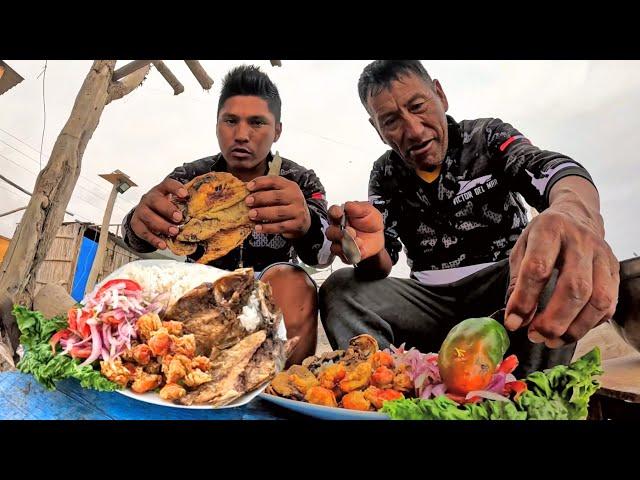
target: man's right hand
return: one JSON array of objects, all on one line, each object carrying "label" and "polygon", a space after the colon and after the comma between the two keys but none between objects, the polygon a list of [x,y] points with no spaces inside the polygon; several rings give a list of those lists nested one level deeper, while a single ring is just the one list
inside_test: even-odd
[{"label": "man's right hand", "polygon": [[[368,202],[356,202],[350,201],[345,204],[345,211],[347,218],[347,229],[354,238],[360,250],[362,260],[375,256],[383,250],[385,242],[384,235],[384,223],[381,212]],[[332,242],[331,252],[338,256],[346,263],[341,246],[342,234],[340,224],[343,214],[342,206],[332,205],[328,211],[330,225],[326,232],[326,238]]]},{"label": "man's right hand", "polygon": [[166,249],[168,244],[159,236],[174,236],[178,234],[179,230],[177,226],[183,219],[181,212],[170,199],[170,194],[182,199],[188,197],[188,192],[179,181],[166,177],[162,182],[143,195],[131,218],[130,225],[135,234],[158,249]]}]

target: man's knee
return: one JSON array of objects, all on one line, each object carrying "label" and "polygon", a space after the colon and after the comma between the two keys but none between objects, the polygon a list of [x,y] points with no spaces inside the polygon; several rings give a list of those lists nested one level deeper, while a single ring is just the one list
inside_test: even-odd
[{"label": "man's knee", "polygon": [[268,269],[261,278],[261,281],[272,283],[285,284],[296,290],[298,293],[302,293],[310,295],[315,295],[317,292],[316,287],[314,283],[306,272],[298,268],[291,265],[281,264],[283,265],[276,265]]},{"label": "man's knee", "polygon": [[293,303],[297,304],[304,314],[317,315],[317,290],[316,286],[307,273],[294,266],[282,264],[274,266],[268,269],[261,278],[261,280],[271,285],[274,292],[274,297],[282,302],[285,308]]},{"label": "man's knee", "polygon": [[353,268],[343,268],[332,273],[323,283],[320,288],[319,294],[321,303],[325,302],[328,298],[332,298],[350,296],[357,283]]}]

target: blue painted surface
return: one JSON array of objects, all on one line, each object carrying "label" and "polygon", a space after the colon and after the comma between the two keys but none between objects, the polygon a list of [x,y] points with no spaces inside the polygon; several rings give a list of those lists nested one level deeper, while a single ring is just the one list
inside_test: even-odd
[{"label": "blue painted surface", "polygon": [[78,259],[74,275],[73,286],[71,295],[76,301],[80,302],[84,296],[84,292],[90,271],[97,251],[98,243],[88,238],[83,237],[80,250],[78,255]]},{"label": "blue painted surface", "polygon": [[18,372],[1,372],[0,377],[0,419],[9,420],[29,419],[34,420],[213,420],[273,420],[291,418],[296,415],[258,398],[241,407],[216,410],[196,410],[158,406],[135,400],[114,392],[100,392],[82,388],[76,380],[70,379],[57,383],[57,390],[49,391],[37,382],[32,376]]}]

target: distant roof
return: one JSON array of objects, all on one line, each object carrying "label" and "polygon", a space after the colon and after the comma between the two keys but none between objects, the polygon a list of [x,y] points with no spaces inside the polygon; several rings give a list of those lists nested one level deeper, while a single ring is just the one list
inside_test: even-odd
[{"label": "distant roof", "polygon": [[0,95],[1,95],[10,89],[18,84],[23,81],[23,77],[22,77],[4,62],[5,61],[0,60]]}]

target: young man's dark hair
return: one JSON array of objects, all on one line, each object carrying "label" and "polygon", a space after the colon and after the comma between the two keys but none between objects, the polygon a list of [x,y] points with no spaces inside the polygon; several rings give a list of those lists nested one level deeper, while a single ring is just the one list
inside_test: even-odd
[{"label": "young man's dark hair", "polygon": [[277,87],[266,74],[260,71],[259,67],[243,65],[235,68],[228,73],[223,79],[221,92],[218,105],[218,113],[228,98],[239,95],[254,96],[260,97],[267,102],[270,112],[274,115],[276,122],[280,122],[281,112],[281,99]]},{"label": "young man's dark hair", "polygon": [[358,90],[361,101],[366,109],[368,96],[372,94],[375,95],[385,88],[389,88],[392,82],[407,74],[413,74],[425,80],[428,85],[432,85],[432,80],[428,73],[420,61],[416,60],[377,60],[366,66],[359,79],[358,86]]}]

